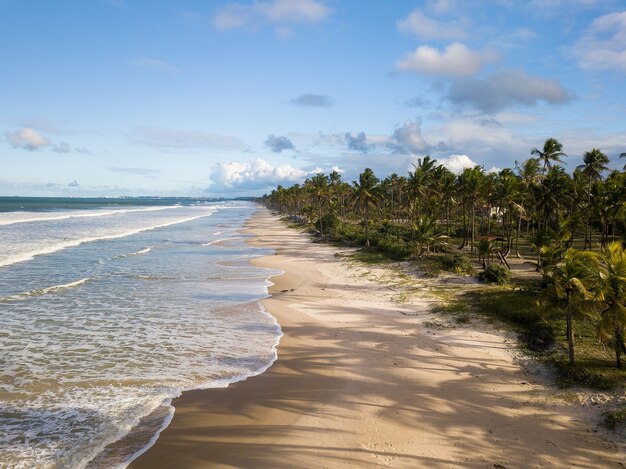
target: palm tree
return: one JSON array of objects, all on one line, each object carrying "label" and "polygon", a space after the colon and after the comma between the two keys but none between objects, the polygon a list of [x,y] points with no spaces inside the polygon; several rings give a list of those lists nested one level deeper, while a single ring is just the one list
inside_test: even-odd
[{"label": "palm tree", "polygon": [[[620,154],[620,158],[626,157],[626,152]],[[625,164],[623,169],[626,170],[626,166]]]},{"label": "palm tree", "polygon": [[354,192],[353,195],[353,202],[355,206],[361,208],[363,211],[363,222],[365,230],[366,246],[370,246],[369,235],[369,210],[375,206],[379,202],[378,185],[378,180],[370,168],[366,168],[359,176],[359,182],[353,181]]},{"label": "palm tree", "polygon": [[548,169],[552,168],[552,162],[562,163],[561,157],[567,156],[562,150],[562,144],[557,140],[553,138],[548,138],[544,143],[543,149],[533,148],[531,151],[531,155],[538,155],[538,159],[543,163],[543,172],[546,173]]},{"label": "palm tree", "polygon": [[444,246],[448,237],[438,232],[435,218],[429,217],[419,217],[412,226],[414,234],[414,241],[416,245],[419,259],[422,259],[425,252],[431,247],[435,247]]},{"label": "palm tree", "polygon": [[578,166],[577,169],[581,170],[582,174],[586,176],[588,181],[587,188],[587,223],[585,233],[585,240],[584,249],[591,246],[591,226],[592,206],[591,202],[592,196],[592,185],[594,180],[601,179],[601,173],[608,169],[607,165],[609,161],[608,157],[598,149],[593,148],[592,150],[585,153],[584,156],[584,164]]},{"label": "palm tree", "polygon": [[542,292],[538,301],[538,306],[542,308],[547,306],[556,308],[565,315],[569,362],[573,365],[575,361],[574,334],[573,320],[576,314],[591,314],[595,309],[591,300],[592,296],[587,285],[598,268],[597,255],[588,251],[577,251],[571,248],[562,254],[562,262],[545,262],[544,276],[547,286]]},{"label": "palm tree", "polygon": [[321,237],[324,237],[323,226],[323,206],[329,202],[331,194],[329,184],[328,177],[322,173],[318,173],[310,179],[310,186],[313,198],[316,202],[318,211],[318,217]]},{"label": "palm tree", "polygon": [[618,241],[614,241],[603,248],[600,255],[601,264],[594,287],[595,291],[595,299],[599,306],[601,317],[598,329],[599,338],[603,345],[612,345],[614,349],[617,367],[622,368],[621,354],[626,352],[626,345],[624,341],[626,326],[626,252],[622,243]]},{"label": "palm tree", "polygon": [[479,258],[479,262],[482,260],[483,269],[485,269],[489,263],[488,261],[493,255],[495,253],[499,251],[498,247],[494,245],[493,241],[486,238],[483,238],[479,240],[477,247]]}]

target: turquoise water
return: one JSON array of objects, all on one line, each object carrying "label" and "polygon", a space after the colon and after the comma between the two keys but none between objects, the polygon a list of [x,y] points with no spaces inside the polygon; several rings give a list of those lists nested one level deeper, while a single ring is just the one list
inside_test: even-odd
[{"label": "turquoise water", "polygon": [[122,438],[146,416],[166,407],[170,399],[189,389],[220,387],[265,370],[276,357],[275,347],[281,334],[279,326],[257,301],[267,295],[268,277],[278,272],[251,266],[247,261],[267,252],[247,245],[239,229],[256,208],[248,202],[198,202],[175,205],[86,205],[79,200],[80,209],[60,208],[0,213],[0,440],[0,467],[84,467],[109,444]]}]

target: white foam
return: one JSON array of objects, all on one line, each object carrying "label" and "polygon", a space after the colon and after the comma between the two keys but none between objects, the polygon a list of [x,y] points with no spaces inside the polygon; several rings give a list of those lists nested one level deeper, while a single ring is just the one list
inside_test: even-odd
[{"label": "white foam", "polygon": [[146,207],[134,209],[98,210],[74,210],[71,212],[50,212],[43,214],[40,212],[4,212],[0,213],[0,226],[5,225],[10,225],[20,223],[27,223],[47,221],[55,221],[76,218],[82,218],[99,217],[123,214],[137,212],[146,212],[170,209],[181,208],[180,204],[170,206]]},{"label": "white foam", "polygon": [[157,229],[191,221],[210,216],[216,211],[212,209],[209,213],[185,218],[169,222],[146,227],[132,229],[119,233],[100,236],[81,238],[83,239],[65,240],[56,244],[30,252],[24,253],[4,259],[0,259],[0,267],[30,260],[37,256],[49,254],[71,247],[78,246],[85,243],[104,240],[108,240],[127,237],[142,232]]},{"label": "white foam", "polygon": [[241,239],[241,237],[230,237],[228,238],[222,238],[206,243],[201,244],[204,246],[210,246],[223,242],[233,240]]},{"label": "white foam", "polygon": [[45,294],[58,292],[83,285],[93,279],[93,277],[87,277],[75,281],[64,284],[56,285],[40,289],[37,289],[26,292],[23,292],[12,295],[6,297],[0,298],[0,303],[4,303],[14,301],[21,301],[33,296],[45,295]]}]

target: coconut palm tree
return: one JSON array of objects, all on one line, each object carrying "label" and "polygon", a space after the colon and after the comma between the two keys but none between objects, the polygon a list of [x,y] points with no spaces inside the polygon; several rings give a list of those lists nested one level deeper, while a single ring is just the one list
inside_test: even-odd
[{"label": "coconut palm tree", "polygon": [[562,144],[553,138],[550,138],[545,141],[542,149],[534,148],[531,151],[531,155],[537,155],[539,160],[543,163],[543,172],[546,173],[552,166],[552,162],[562,163],[561,157],[567,156],[562,150]]},{"label": "coconut palm tree", "polygon": [[369,233],[369,217],[370,209],[374,207],[379,202],[380,198],[378,192],[378,180],[370,168],[366,168],[359,176],[359,181],[353,181],[353,186],[354,190],[352,199],[355,206],[359,208],[363,211],[363,221],[365,232],[366,242],[366,246],[370,246]]},{"label": "coconut palm tree", "polygon": [[430,248],[434,248],[444,246],[448,237],[438,231],[435,219],[430,217],[420,217],[413,223],[412,227],[414,234],[414,242],[415,242],[419,259],[422,259],[425,252]]},{"label": "coconut palm tree", "polygon": [[622,243],[617,240],[602,248],[600,255],[601,267],[598,272],[594,287],[595,295],[595,300],[599,306],[601,318],[598,329],[599,338],[603,345],[613,346],[617,368],[622,368],[621,354],[626,354],[625,334],[626,330],[626,252]]},{"label": "coconut palm tree", "polygon": [[312,197],[316,204],[318,212],[318,218],[321,237],[324,237],[323,224],[323,207],[330,202],[331,194],[328,177],[322,173],[318,173],[310,179],[309,184]]},{"label": "coconut palm tree", "polygon": [[[538,300],[538,304],[540,308],[552,307],[564,314],[566,322],[566,337],[568,345],[568,355],[570,364],[575,364],[574,329],[574,318],[579,314],[590,315],[595,311],[595,304],[591,301],[592,297],[588,285],[598,268],[597,256],[593,253],[588,251],[578,251],[571,248],[562,253],[562,262],[546,262],[544,269],[544,280],[548,286],[542,291]],[[557,253],[551,252],[552,257]]]},{"label": "coconut palm tree", "polygon": [[580,165],[577,167],[587,179],[587,223],[585,233],[585,239],[584,250],[591,246],[591,227],[592,205],[592,186],[593,182],[601,179],[601,173],[608,169],[607,165],[609,161],[608,157],[598,149],[594,148],[590,151],[584,153],[584,164]]}]

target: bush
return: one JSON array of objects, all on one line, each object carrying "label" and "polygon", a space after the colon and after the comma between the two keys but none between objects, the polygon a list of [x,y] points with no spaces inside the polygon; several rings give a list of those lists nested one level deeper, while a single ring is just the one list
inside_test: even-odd
[{"label": "bush", "polygon": [[495,264],[490,264],[482,271],[477,275],[478,279],[485,282],[496,283],[500,285],[506,285],[510,283],[511,277],[510,271],[505,267],[501,265]]},{"label": "bush", "polygon": [[608,428],[615,430],[621,423],[626,422],[626,407],[625,409],[612,412],[608,413],[605,417],[605,423]]},{"label": "bush", "polygon": [[319,219],[316,223],[316,228],[320,231],[320,219],[322,223],[321,229],[322,227],[325,234],[330,234],[335,232],[340,223],[339,218],[335,214],[331,213],[327,213]]},{"label": "bush", "polygon": [[389,236],[383,238],[378,241],[377,249],[382,252],[386,254],[391,258],[397,260],[404,259],[410,256],[411,252],[410,248],[405,244],[403,242],[399,242],[395,239]]},{"label": "bush", "polygon": [[571,365],[567,362],[556,362],[557,378],[560,385],[565,387],[572,386],[585,386],[597,389],[611,389],[617,385],[617,381],[614,377],[602,374],[588,368],[577,365]]},{"label": "bush", "polygon": [[443,255],[438,258],[441,265],[443,269],[447,271],[451,271],[460,274],[471,274],[474,270],[472,265],[468,257],[464,255],[460,254],[454,254],[450,255]]}]

